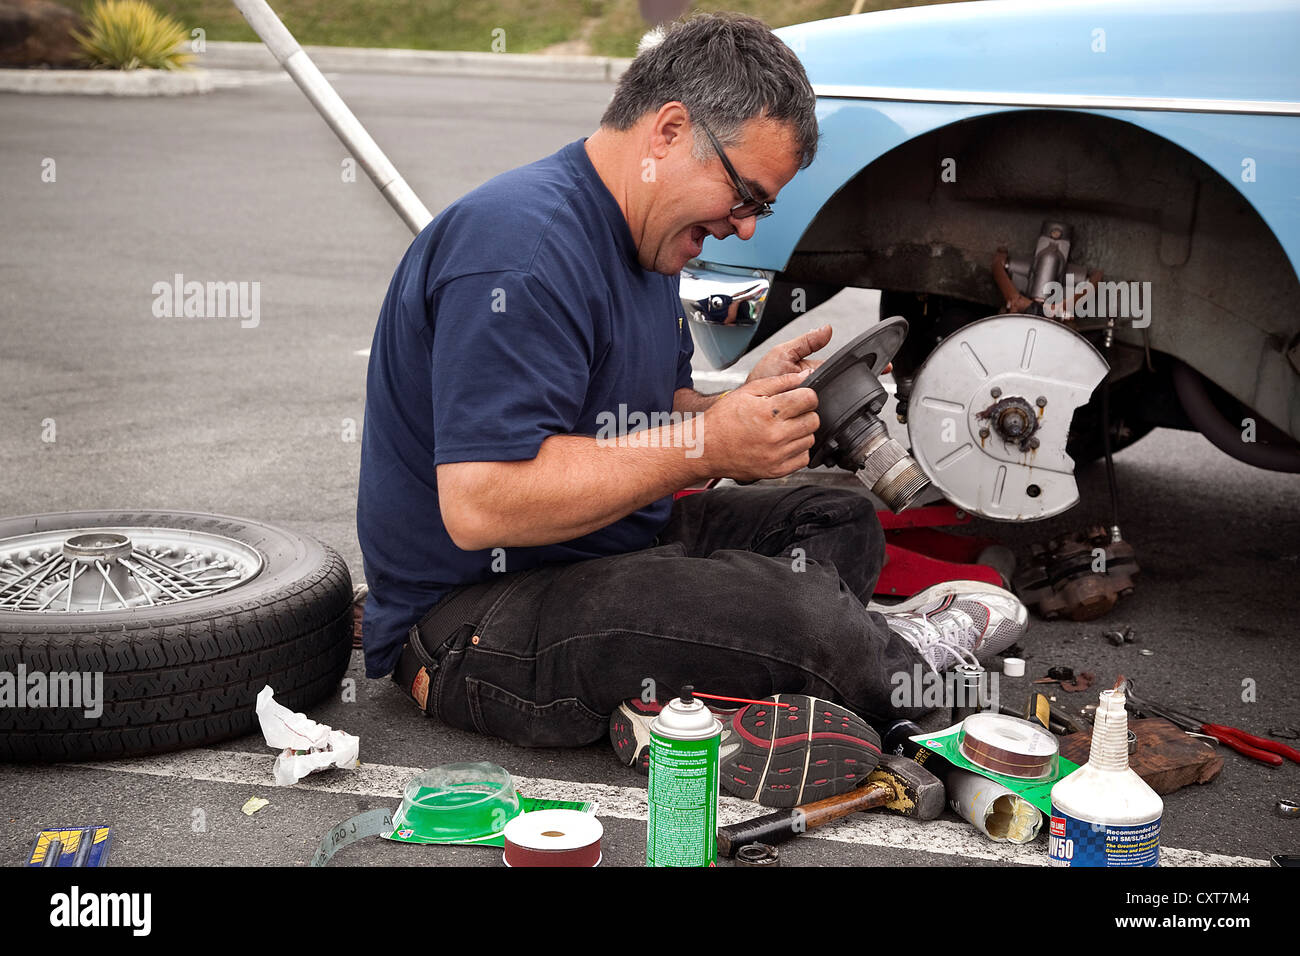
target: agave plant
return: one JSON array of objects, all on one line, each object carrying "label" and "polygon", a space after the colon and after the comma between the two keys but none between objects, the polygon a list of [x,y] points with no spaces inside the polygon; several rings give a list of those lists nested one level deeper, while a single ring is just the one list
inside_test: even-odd
[{"label": "agave plant", "polygon": [[160,13],[144,0],[97,0],[93,9],[87,16],[88,33],[75,30],[71,33],[87,58],[97,67],[128,70],[146,68],[174,70],[186,68],[192,58],[181,50],[188,36],[183,26],[169,16]]}]

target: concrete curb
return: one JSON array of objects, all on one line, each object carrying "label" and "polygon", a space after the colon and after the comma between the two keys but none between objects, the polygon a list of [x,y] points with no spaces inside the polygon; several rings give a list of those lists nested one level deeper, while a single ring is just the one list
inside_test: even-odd
[{"label": "concrete curb", "polygon": [[[318,46],[302,47],[322,72],[361,72],[424,75],[451,75],[514,78],[546,78],[609,82],[616,80],[631,62],[630,58],[499,53],[468,51],[436,51]],[[205,52],[196,57],[204,67],[251,70],[280,70],[279,65],[264,44],[226,41],[208,41]]]},{"label": "concrete curb", "polygon": [[208,70],[173,71],[149,69],[129,70],[57,70],[35,69],[0,69],[0,92],[126,96],[172,96],[208,93],[217,85]]}]

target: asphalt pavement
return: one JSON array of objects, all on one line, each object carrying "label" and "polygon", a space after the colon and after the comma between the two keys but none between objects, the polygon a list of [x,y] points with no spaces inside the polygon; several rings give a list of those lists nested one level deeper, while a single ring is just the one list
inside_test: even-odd
[{"label": "asphalt pavement", "polygon": [[[344,149],[291,83],[283,80],[196,97],[138,100],[0,95],[0,514],[102,508],[178,508],[248,516],[314,535],[336,548],[361,580],[354,520],[367,350],[380,304],[410,235],[359,170],[349,179]],[[1102,622],[1036,622],[1026,641],[1030,679],[1057,663],[1095,672],[1102,687],[1123,673],[1140,681],[1148,695],[1255,731],[1300,729],[1293,602],[1300,561],[1300,477],[1261,472],[1227,458],[1196,434],[1160,430],[1116,456],[1126,534],[1143,569],[1136,591]],[[573,750],[525,750],[424,720],[390,682],[365,680],[358,651],[341,694],[313,709],[312,717],[361,736],[361,771],[321,774],[291,789],[275,788],[269,778],[271,752],[257,735],[169,758],[85,767],[0,767],[0,864],[19,864],[37,829],[51,821],[106,821],[116,827],[116,864],[302,864],[330,825],[366,808],[395,805],[403,781],[416,769],[464,759],[491,759],[525,780],[525,792],[600,800],[608,863],[637,864],[644,856],[644,778],[617,763],[607,745]],[[606,83],[349,74],[335,77],[337,88],[433,212],[496,173],[544,156],[592,130],[613,88]],[[1219,779],[1166,796],[1162,838],[1166,863],[1266,864],[1270,854],[1300,852],[1300,825],[1272,814],[1279,798],[1300,799],[1300,765],[1267,768],[1227,751]],[[990,843],[950,814],[933,825],[862,815],[787,846],[786,865],[1043,864],[1046,849]],[[160,317],[155,284],[195,280],[259,284],[257,319]],[[370,839],[342,851],[336,864],[496,865],[498,857],[482,848],[409,847]],[[1084,502],[1069,514],[1037,525],[976,525],[1024,554],[1031,542],[1105,516],[1103,469],[1081,468]],[[833,320],[841,343],[875,316],[872,294],[853,291],[812,312],[804,324]],[[1100,633],[1123,623],[1134,626],[1138,644],[1114,648]],[[254,794],[272,802],[252,817],[239,809]],[[1060,693],[1061,703],[1077,708],[1095,695]],[[704,391],[728,380],[701,367]],[[728,820],[746,816],[746,808],[725,801]],[[1006,680],[1009,699],[1028,686]]]}]

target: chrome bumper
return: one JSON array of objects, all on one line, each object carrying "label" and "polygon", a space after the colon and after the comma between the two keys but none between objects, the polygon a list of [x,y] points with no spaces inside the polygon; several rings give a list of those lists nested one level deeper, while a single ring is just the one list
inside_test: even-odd
[{"label": "chrome bumper", "polygon": [[721,369],[734,364],[746,351],[757,330],[774,275],[771,271],[742,269],[708,264],[693,260],[680,272],[680,297],[685,316],[690,323],[692,338],[696,349],[701,352],[713,367]]}]

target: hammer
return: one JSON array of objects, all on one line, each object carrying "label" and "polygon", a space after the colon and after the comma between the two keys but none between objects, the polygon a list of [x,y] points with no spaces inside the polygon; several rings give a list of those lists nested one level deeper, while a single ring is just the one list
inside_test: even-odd
[{"label": "hammer", "polygon": [[718,853],[730,859],[741,846],[753,843],[777,844],[823,824],[856,812],[882,807],[900,814],[922,820],[936,819],[946,806],[945,787],[939,779],[915,761],[891,754],[884,754],[863,785],[849,792],[787,810],[774,812],[737,824],[719,828],[717,834]]}]

